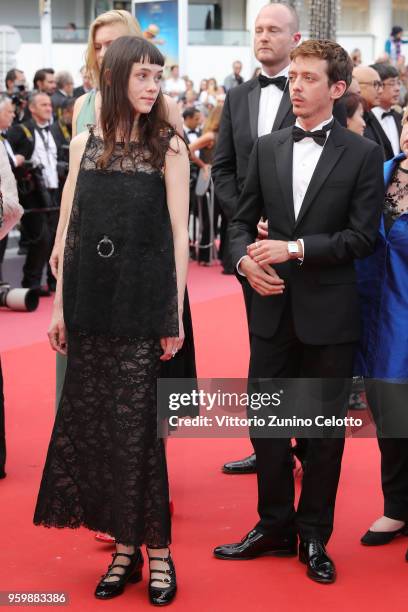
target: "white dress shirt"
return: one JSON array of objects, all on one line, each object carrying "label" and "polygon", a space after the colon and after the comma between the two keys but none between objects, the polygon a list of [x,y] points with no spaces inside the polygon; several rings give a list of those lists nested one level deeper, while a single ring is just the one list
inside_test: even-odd
[{"label": "white dress shirt", "polygon": [[[261,88],[260,102],[259,103],[258,126],[258,138],[272,132],[273,125],[278,111],[279,106],[283,96],[283,91],[274,84]],[[288,77],[289,66],[285,67],[279,74],[273,75],[273,78],[281,76]],[[272,78],[271,75],[266,74],[262,69],[262,74],[268,78]]]},{"label": "white dress shirt", "polygon": [[45,185],[48,189],[58,189],[57,157],[57,149],[55,141],[50,131],[48,130],[40,132],[37,128],[35,131],[35,146],[31,160],[34,165],[43,165],[43,177]]},{"label": "white dress shirt", "polygon": [[393,117],[389,116],[382,118],[382,114],[387,111],[383,108],[379,106],[372,108],[373,115],[375,115],[391,144],[394,155],[395,156],[399,154],[401,150],[400,147],[400,139],[396,123]]},{"label": "white dress shirt", "polygon": [[[293,172],[292,177],[294,212],[296,220],[298,217],[304,198],[324,147],[317,144],[312,138],[308,137],[298,142],[294,142],[293,149]],[[333,120],[333,116],[318,125],[309,131],[314,131],[322,129],[324,125],[329,123]],[[295,126],[304,129],[297,119]],[[326,143],[330,133],[330,129],[327,133]]]}]

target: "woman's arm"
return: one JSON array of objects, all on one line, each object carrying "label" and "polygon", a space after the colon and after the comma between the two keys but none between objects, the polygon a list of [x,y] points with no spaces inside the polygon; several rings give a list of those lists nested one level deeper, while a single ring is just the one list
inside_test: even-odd
[{"label": "woman's arm", "polygon": [[165,94],[164,96],[164,100],[167,107],[168,116],[167,119],[170,124],[176,131],[180,136],[183,134],[183,125],[181,113],[176,101],[169,96]]},{"label": "woman's arm", "polygon": [[204,148],[211,148],[214,144],[215,140],[214,133],[210,131],[197,138],[194,142],[189,145],[190,152],[193,153]]},{"label": "woman's arm", "polygon": [[179,338],[162,339],[162,345],[164,352],[162,359],[170,359],[173,352],[181,348],[184,338],[184,333],[182,321],[184,297],[186,285],[188,264],[188,247],[189,243],[188,228],[189,194],[189,160],[187,147],[181,138],[174,136],[171,140],[169,149],[166,155],[165,164],[165,179],[167,199],[167,204],[169,211],[173,236],[177,282],[179,327]]},{"label": "woman's arm", "polygon": [[[48,333],[49,340],[52,348],[62,354],[66,354],[66,344],[65,327],[63,319],[63,302],[62,298],[63,276],[63,257],[67,232],[68,223],[66,223],[60,240],[58,244],[58,257],[59,261],[56,290],[53,308],[52,318]],[[73,202],[80,164],[88,137],[87,132],[83,132],[72,140],[70,146],[70,160],[69,171],[64,190],[66,201],[67,219],[70,216]]]}]

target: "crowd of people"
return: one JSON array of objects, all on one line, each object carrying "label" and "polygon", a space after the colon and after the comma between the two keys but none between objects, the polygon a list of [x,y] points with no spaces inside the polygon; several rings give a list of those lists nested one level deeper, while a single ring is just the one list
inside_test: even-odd
[{"label": "crowd of people", "polygon": [[[140,581],[143,567],[142,544],[146,544],[150,568],[149,598],[155,606],[172,602],[177,590],[176,574],[169,547],[171,540],[170,502],[164,442],[156,438],[156,377],[195,378],[194,342],[186,282],[189,257],[207,265],[219,255],[225,274],[235,273],[242,286],[250,344],[250,379],[291,378],[349,379],[362,375],[379,434],[384,511],[362,538],[363,545],[381,546],[405,531],[408,518],[408,446],[401,430],[407,398],[408,354],[406,341],[407,289],[408,150],[407,71],[402,52],[403,40],[395,29],[385,57],[371,65],[363,65],[355,51],[352,59],[338,43],[325,40],[301,41],[297,12],[282,2],[264,6],[255,20],[254,51],[260,67],[250,80],[243,81],[241,62],[236,61],[221,87],[213,78],[203,80],[198,88],[174,66],[165,80],[165,59],[157,48],[144,38],[136,20],[126,11],[108,11],[91,24],[82,89],[75,90],[71,74],[44,69],[35,73],[33,90],[27,98],[24,73],[17,69],[7,74],[6,92],[0,99],[0,125],[4,149],[16,179],[19,198],[25,212],[21,219],[22,247],[27,250],[21,286],[37,290],[40,296],[55,293],[49,340],[57,355],[57,413],[33,518],[36,525],[91,528],[116,546],[113,561],[96,587],[95,596],[104,600],[121,594],[127,583]],[[250,431],[254,454],[224,466],[225,473],[257,473],[259,521],[240,542],[218,546],[213,555],[222,560],[253,559],[261,555],[298,556],[313,581],[332,584],[337,570],[325,547],[332,533],[344,438],[300,438],[293,449],[288,438],[260,438]],[[303,467],[302,493],[295,511],[293,480],[293,453]],[[8,198],[16,204],[15,193],[9,194],[0,175],[6,217]],[[348,386],[338,396],[338,409],[348,404]],[[12,223],[6,222],[0,235],[6,234]],[[22,213],[15,204],[13,221]],[[41,284],[47,265],[47,287]]]}]

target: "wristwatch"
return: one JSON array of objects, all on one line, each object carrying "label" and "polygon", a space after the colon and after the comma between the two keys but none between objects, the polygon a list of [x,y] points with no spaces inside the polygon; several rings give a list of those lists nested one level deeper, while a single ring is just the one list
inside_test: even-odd
[{"label": "wristwatch", "polygon": [[288,252],[290,259],[294,259],[299,258],[300,254],[300,248],[298,242],[293,241],[289,241],[288,244]]}]

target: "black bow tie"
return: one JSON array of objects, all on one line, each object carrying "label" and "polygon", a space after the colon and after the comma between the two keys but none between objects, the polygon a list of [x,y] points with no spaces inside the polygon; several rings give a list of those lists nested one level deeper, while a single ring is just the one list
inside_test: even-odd
[{"label": "black bow tie", "polygon": [[36,126],[36,127],[40,132],[44,131],[48,131],[50,130],[50,126],[48,125],[42,127],[37,125]]},{"label": "black bow tie", "polygon": [[390,111],[386,111],[382,113],[381,118],[383,119],[389,116],[392,117],[393,117],[393,112],[391,109]]},{"label": "black bow tie", "polygon": [[197,134],[196,130],[190,129],[192,130],[188,130],[188,134],[194,134],[198,135]]},{"label": "black bow tie", "polygon": [[306,131],[297,126],[293,126],[292,130],[292,134],[294,142],[298,142],[308,137],[313,139],[317,144],[323,147],[326,141],[327,131],[331,130],[335,121],[331,121],[329,124],[325,125],[322,129],[314,131]]},{"label": "black bow tie", "polygon": [[284,91],[287,82],[287,78],[283,76],[272,78],[267,77],[262,74],[261,73],[258,77],[259,82],[261,87],[262,88],[266,87],[270,85],[274,85],[278,87],[280,90]]}]

